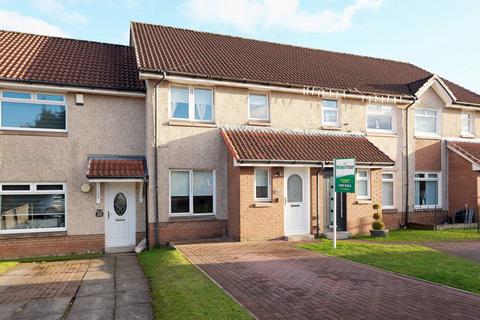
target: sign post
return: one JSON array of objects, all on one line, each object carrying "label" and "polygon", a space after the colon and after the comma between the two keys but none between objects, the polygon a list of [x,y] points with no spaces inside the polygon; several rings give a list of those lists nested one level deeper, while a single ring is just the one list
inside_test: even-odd
[{"label": "sign post", "polygon": [[[337,232],[337,193],[355,193],[355,159],[334,159],[334,177],[335,181],[334,186],[334,204],[333,227],[333,247],[336,248]],[[343,210],[343,208],[340,209]]]}]

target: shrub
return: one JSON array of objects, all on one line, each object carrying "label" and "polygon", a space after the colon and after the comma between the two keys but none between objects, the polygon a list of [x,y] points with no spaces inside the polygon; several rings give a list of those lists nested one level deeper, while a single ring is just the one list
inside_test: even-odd
[{"label": "shrub", "polygon": [[378,213],[374,213],[373,217],[375,220],[379,220],[380,218],[380,214]]},{"label": "shrub", "polygon": [[378,203],[374,203],[376,204],[373,204],[372,208],[373,206],[373,209],[377,210],[381,207],[380,206]]},{"label": "shrub", "polygon": [[375,230],[383,230],[384,228],[384,224],[383,222],[378,220],[378,221],[373,222],[372,225],[372,229]]}]

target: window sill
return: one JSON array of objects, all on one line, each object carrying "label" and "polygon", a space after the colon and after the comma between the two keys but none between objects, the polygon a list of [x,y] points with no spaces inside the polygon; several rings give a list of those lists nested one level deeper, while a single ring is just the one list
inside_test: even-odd
[{"label": "window sill", "polygon": [[54,237],[65,236],[67,235],[67,231],[44,231],[30,232],[26,231],[24,232],[20,232],[16,231],[18,232],[8,233],[1,233],[0,235],[0,239],[24,238],[30,238],[34,237],[35,238]]},{"label": "window sill", "polygon": [[188,121],[184,121],[170,120],[168,123],[169,126],[174,126],[193,127],[213,128],[215,128],[217,127],[215,123],[207,122],[200,122]]},{"label": "window sill", "polygon": [[360,199],[356,201],[356,204],[371,204],[372,202],[372,200],[370,199]]},{"label": "window sill", "polygon": [[367,136],[371,136],[386,137],[398,137],[398,134],[394,132],[384,131],[368,131],[367,129]]},{"label": "window sill", "polygon": [[0,135],[10,135],[31,136],[38,136],[57,137],[68,137],[68,132],[47,131],[26,130],[3,129],[2,129],[0,129]]},{"label": "window sill", "polygon": [[321,128],[323,130],[338,130],[336,131],[342,130],[341,126],[337,125],[322,125]]},{"label": "window sill", "polygon": [[474,139],[475,137],[476,136],[472,134],[462,133],[461,136],[463,138]]},{"label": "window sill", "polygon": [[253,207],[257,208],[270,207],[274,204],[273,203],[269,201],[270,202],[258,202],[254,203]]},{"label": "window sill", "polygon": [[267,127],[271,126],[271,125],[270,121],[251,120],[247,122],[247,125],[254,126],[260,126]]},{"label": "window sill", "polygon": [[398,211],[398,209],[397,208],[393,208],[389,207],[390,208],[382,208],[382,213],[388,214],[391,213],[397,213]]},{"label": "window sill", "polygon": [[417,139],[435,140],[441,140],[441,136],[439,135],[428,135],[416,134],[413,136]]},{"label": "window sill", "polygon": [[192,214],[188,215],[170,215],[169,218],[168,222],[178,222],[193,221],[212,220],[217,220],[216,215],[214,214],[190,215]]}]

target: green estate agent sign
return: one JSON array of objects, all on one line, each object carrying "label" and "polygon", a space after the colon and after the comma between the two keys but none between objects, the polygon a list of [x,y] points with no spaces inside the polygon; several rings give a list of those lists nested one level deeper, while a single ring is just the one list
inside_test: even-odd
[{"label": "green estate agent sign", "polygon": [[355,193],[355,159],[335,159],[334,162],[335,187],[335,192]]}]

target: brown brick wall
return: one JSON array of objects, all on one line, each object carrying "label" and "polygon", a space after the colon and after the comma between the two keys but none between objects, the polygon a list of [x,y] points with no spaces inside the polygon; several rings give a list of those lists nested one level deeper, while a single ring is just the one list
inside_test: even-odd
[{"label": "brown brick wall", "polygon": [[46,234],[31,235],[5,236],[0,236],[0,259],[39,256],[60,255],[77,253],[98,252],[104,250],[104,234],[86,235],[66,235],[62,233],[46,235]]},{"label": "brown brick wall", "polygon": [[240,200],[239,204],[240,222],[240,235],[237,239],[241,241],[276,239],[283,237],[284,233],[284,206],[283,202],[284,196],[284,172],[283,168],[271,168],[272,188],[272,199],[271,203],[256,204],[254,201],[254,167],[240,167]]},{"label": "brown brick wall", "polygon": [[389,211],[383,211],[382,214],[382,218],[385,224],[385,228],[391,230],[399,229],[401,225],[405,225],[406,224],[405,217],[405,213],[403,212],[392,211],[388,212]]},{"label": "brown brick wall", "polygon": [[473,171],[471,162],[468,161],[454,152],[450,150],[448,152],[448,170],[449,210],[452,215],[456,210],[465,208],[465,204],[470,208],[477,208],[478,204],[478,198],[477,181],[479,177],[478,173]]},{"label": "brown brick wall", "polygon": [[[205,238],[223,237],[226,233],[227,227],[227,220],[214,219],[208,218],[210,219],[202,219],[182,220],[159,223],[159,236],[161,244],[164,244],[170,241],[181,240],[191,240]],[[155,244],[154,236],[155,224],[151,222],[149,236],[151,245],[154,246]]]},{"label": "brown brick wall", "polygon": [[234,239],[240,239],[240,168],[233,165],[233,159],[228,152],[227,165],[227,186],[228,208],[228,235]]},{"label": "brown brick wall", "polygon": [[[371,207],[376,203],[381,204],[382,192],[381,179],[382,169],[375,169],[370,171],[370,188],[371,201],[364,202],[362,201],[357,201],[356,194],[347,194],[347,230],[354,235],[361,234],[368,234],[372,223],[374,221],[372,216],[376,211]],[[379,210],[381,214],[381,207]]]},{"label": "brown brick wall", "polygon": [[437,140],[419,139],[415,139],[415,171],[441,171],[441,141]]},{"label": "brown brick wall", "polygon": [[[320,233],[323,232],[323,218],[322,214],[323,208],[323,196],[324,198],[323,191],[323,174],[321,169],[311,168],[310,171],[310,179],[311,187],[310,185],[311,194],[310,198],[311,206],[311,234],[317,235],[317,214],[319,214],[318,219],[319,228],[318,232]],[[319,178],[320,184],[317,191],[317,173],[319,173]],[[318,203],[320,203],[320,208],[318,208],[317,201],[317,195],[318,197]]]}]

